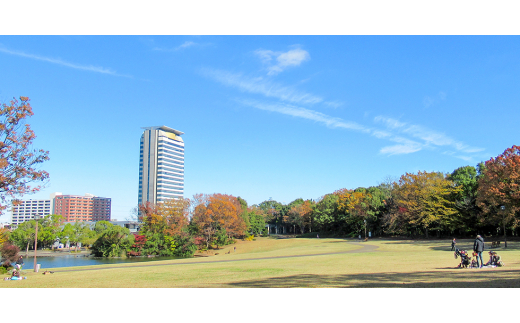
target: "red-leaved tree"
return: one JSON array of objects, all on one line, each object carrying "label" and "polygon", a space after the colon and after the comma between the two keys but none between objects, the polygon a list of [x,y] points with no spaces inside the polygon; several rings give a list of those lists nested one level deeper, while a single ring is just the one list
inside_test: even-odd
[{"label": "red-leaved tree", "polygon": [[49,174],[45,171],[37,169],[38,165],[49,159],[48,155],[48,151],[31,149],[31,146],[36,136],[28,124],[24,124],[24,120],[33,115],[32,109],[29,103],[29,98],[25,97],[20,97],[20,101],[14,99],[8,104],[3,103],[0,107],[0,212],[7,207],[6,203],[8,199],[15,199],[19,196],[30,193],[34,193],[40,189],[43,185],[31,186],[30,183],[35,182],[43,182],[49,178]]},{"label": "red-leaved tree", "polygon": [[506,227],[516,228],[520,222],[518,215],[520,211],[520,146],[513,146],[507,149],[500,155],[485,162],[485,168],[482,175],[479,179],[478,184],[477,205],[482,208],[484,215],[488,221],[502,226],[504,233],[505,246],[507,249],[507,242]]}]

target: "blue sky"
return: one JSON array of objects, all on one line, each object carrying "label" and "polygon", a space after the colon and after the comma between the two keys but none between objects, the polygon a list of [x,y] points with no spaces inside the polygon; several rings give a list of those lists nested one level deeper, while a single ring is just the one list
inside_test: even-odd
[{"label": "blue sky", "polygon": [[[518,36],[144,36],[0,36],[0,102],[8,102],[12,97],[29,96],[35,115],[28,120],[37,136],[34,147],[50,150],[50,160],[41,167],[50,173],[50,182],[41,192],[24,198],[45,199],[53,192],[82,195],[86,193],[113,198],[112,217],[121,220],[129,217],[137,202],[140,127],[165,125],[185,132],[185,198],[197,193],[225,193],[243,197],[251,205],[271,198],[287,204],[296,198],[313,199],[342,188],[368,187],[409,172],[426,171],[451,172],[458,167],[477,164],[497,155],[518,142],[520,49]],[[10,212],[3,212],[0,222],[10,222]]]}]

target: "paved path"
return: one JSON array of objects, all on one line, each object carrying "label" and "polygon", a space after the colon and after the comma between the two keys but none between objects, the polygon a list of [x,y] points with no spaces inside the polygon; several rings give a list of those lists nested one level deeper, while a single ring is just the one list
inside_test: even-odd
[{"label": "paved path", "polygon": [[236,259],[209,261],[186,262],[180,263],[156,264],[137,265],[125,266],[110,267],[94,268],[76,269],[62,270],[55,270],[49,269],[49,271],[58,272],[72,272],[81,271],[104,270],[109,269],[132,268],[140,267],[159,266],[188,265],[194,264],[213,263],[225,263],[229,262],[252,261],[256,260],[277,259],[289,258],[310,257],[315,256],[334,255],[338,254],[361,253],[370,252],[374,251],[379,247],[363,243],[355,242],[350,242],[348,243],[361,246],[362,248],[354,250],[340,252],[328,253],[310,254],[300,255],[284,256],[262,257],[258,258]]}]

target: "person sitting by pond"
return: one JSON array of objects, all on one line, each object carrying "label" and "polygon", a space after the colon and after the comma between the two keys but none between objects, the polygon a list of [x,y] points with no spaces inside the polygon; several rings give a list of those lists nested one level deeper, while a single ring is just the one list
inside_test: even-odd
[{"label": "person sitting by pond", "polygon": [[18,270],[21,270],[24,264],[23,258],[21,255],[17,260],[15,265]]},{"label": "person sitting by pond", "polygon": [[27,279],[27,277],[24,277],[20,276],[20,272],[15,269],[13,269],[12,274],[13,275],[9,278],[7,277],[3,280],[18,280]]}]

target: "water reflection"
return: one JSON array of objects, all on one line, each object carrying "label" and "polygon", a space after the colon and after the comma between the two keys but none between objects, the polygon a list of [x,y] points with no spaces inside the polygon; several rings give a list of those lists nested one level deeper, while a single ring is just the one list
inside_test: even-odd
[{"label": "water reflection", "polygon": [[[63,255],[65,256],[51,257],[37,257],[37,263],[41,265],[41,269],[48,269],[53,268],[68,267],[85,266],[109,264],[128,263],[134,263],[156,261],[162,260],[179,259],[175,257],[154,257],[150,258],[146,257],[118,258],[87,257],[80,255]],[[29,257],[24,259],[24,263],[23,270],[34,269],[34,258]]]}]

